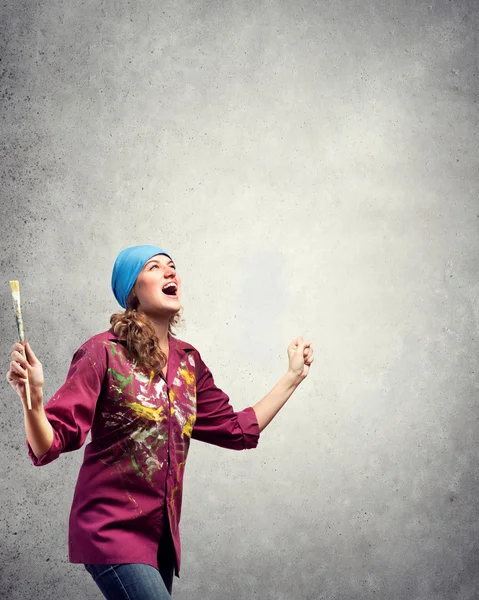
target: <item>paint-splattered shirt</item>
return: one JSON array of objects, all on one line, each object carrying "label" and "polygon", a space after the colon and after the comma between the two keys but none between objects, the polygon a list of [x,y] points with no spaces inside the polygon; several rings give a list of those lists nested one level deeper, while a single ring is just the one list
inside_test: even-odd
[{"label": "paint-splattered shirt", "polygon": [[28,453],[35,466],[42,466],[54,461],[61,453],[80,449],[91,430],[91,441],[86,447],[74,494],[69,523],[69,559],[71,563],[98,564],[143,563],[158,567],[158,545],[168,517],[175,553],[175,574],[179,575],[181,554],[179,530],[184,469],[191,438],[224,447],[238,450],[256,447],[259,439],[259,426],[252,406],[236,413],[229,402],[229,397],[215,385],[212,374],[195,348],[169,334],[169,355],[166,381],[162,373],[150,379],[127,356],[125,342],[117,338],[111,329],[92,337],[75,352],[65,383],[45,405],[45,413],[53,428],[54,438],[51,448],[41,458],[36,458],[27,440]]}]

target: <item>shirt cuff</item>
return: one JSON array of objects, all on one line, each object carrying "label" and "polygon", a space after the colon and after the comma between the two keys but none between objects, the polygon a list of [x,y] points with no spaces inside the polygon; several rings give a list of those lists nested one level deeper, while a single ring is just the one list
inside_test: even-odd
[{"label": "shirt cuff", "polygon": [[59,437],[54,431],[54,437],[52,445],[48,451],[41,456],[42,457],[37,458],[32,449],[27,439],[26,443],[28,454],[34,466],[43,466],[51,462],[56,459],[60,455],[61,451],[61,443]]},{"label": "shirt cuff", "polygon": [[245,449],[250,449],[255,448],[258,444],[260,433],[258,421],[253,407],[248,407],[237,413],[237,417],[238,423],[243,433],[245,446]]}]

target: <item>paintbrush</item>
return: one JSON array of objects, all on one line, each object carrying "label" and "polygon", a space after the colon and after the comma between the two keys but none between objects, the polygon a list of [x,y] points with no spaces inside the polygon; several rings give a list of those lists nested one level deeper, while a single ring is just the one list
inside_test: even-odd
[{"label": "paintbrush", "polygon": [[[20,295],[19,282],[15,280],[9,282],[13,300],[15,312],[16,322],[20,341],[23,346],[23,356],[26,358],[24,339],[23,321],[22,317],[20,301]],[[27,371],[27,377],[25,385],[25,388],[27,400],[27,405],[29,410],[32,410],[31,402],[30,387],[28,377],[28,369]]]}]

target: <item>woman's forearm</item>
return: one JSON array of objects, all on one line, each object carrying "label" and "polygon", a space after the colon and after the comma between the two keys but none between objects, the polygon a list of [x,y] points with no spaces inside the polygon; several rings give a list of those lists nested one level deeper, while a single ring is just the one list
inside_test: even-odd
[{"label": "woman's forearm", "polygon": [[253,406],[257,419],[260,431],[261,432],[271,421],[278,412],[284,405],[301,382],[302,380],[292,373],[289,370],[276,384],[271,391],[256,404]]},{"label": "woman's forearm", "polygon": [[[45,414],[42,399],[44,392],[32,389],[31,391],[32,397],[32,406],[38,405],[38,407],[30,410],[24,406],[25,431],[27,439],[36,457],[39,458],[49,450],[52,444],[54,436],[52,427]],[[38,396],[35,399],[34,395]]]}]

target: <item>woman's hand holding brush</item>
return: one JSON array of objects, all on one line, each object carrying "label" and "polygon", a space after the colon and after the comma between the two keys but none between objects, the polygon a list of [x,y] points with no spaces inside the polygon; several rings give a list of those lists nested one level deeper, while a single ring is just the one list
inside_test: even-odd
[{"label": "woman's hand holding brush", "polygon": [[[26,391],[27,377],[30,386],[32,410],[38,410],[38,408],[43,406],[43,387],[44,383],[43,368],[41,363],[36,356],[28,343],[24,345],[19,343],[15,343],[11,354],[12,360],[10,364],[10,368],[7,374],[7,380],[21,399],[26,410],[27,407],[27,395]],[[26,357],[23,354],[25,349]]]},{"label": "woman's hand holding brush", "polygon": [[[38,459],[45,454],[51,447],[54,437],[53,429],[45,414],[43,403],[43,390],[44,380],[42,364],[37,358],[27,342],[24,347],[21,343],[14,343],[12,354],[12,359],[6,379],[21,399],[24,407],[25,427],[26,436],[35,455]],[[30,391],[31,409],[29,408],[26,389],[27,377],[29,384]],[[25,349],[26,357],[22,354]]]}]

